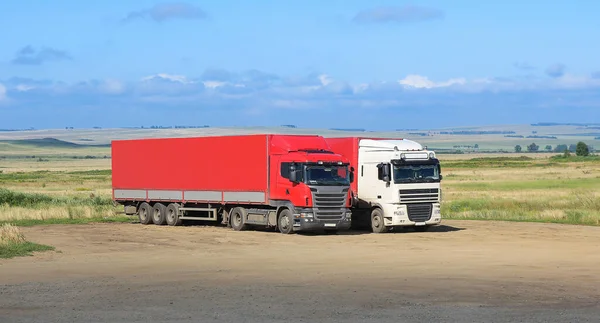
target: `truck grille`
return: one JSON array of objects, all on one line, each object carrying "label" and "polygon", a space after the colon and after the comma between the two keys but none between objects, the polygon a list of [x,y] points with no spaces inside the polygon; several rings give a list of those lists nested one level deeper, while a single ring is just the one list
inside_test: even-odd
[{"label": "truck grille", "polygon": [[315,218],[323,220],[338,220],[345,216],[345,208],[347,193],[347,188],[340,192],[338,188],[335,192],[327,191],[322,188],[311,188],[315,210]]},{"label": "truck grille", "polygon": [[435,203],[439,202],[439,189],[435,188],[429,189],[405,189],[399,190],[400,203]]},{"label": "truck grille", "polygon": [[432,208],[432,204],[426,203],[428,204],[407,204],[407,208],[408,216],[409,220],[415,222],[423,222],[427,221],[431,218]]}]

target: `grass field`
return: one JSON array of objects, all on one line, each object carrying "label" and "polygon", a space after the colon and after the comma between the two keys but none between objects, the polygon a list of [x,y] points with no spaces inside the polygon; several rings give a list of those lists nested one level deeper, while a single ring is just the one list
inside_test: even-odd
[{"label": "grass field", "polygon": [[30,255],[34,252],[53,250],[55,249],[50,246],[34,243],[26,240],[25,237],[17,226],[6,223],[0,226],[0,258],[11,258],[21,256],[26,256]]},{"label": "grass field", "polygon": [[600,159],[595,157],[583,158],[532,158],[524,157],[506,158],[499,157],[465,160],[452,160],[444,163],[445,180],[443,185],[444,199],[442,212],[445,217],[459,219],[481,219],[523,221],[533,221],[596,225],[600,225]]},{"label": "grass field", "polygon": [[[457,219],[485,219],[519,221],[535,221],[595,225],[600,225],[600,157],[587,157],[555,158],[553,154],[532,154],[509,157],[502,155],[441,155],[444,178],[443,185],[443,217]],[[32,225],[42,223],[83,223],[93,221],[129,221],[119,213],[123,210],[113,205],[111,199],[111,182],[110,159],[73,159],[77,152],[72,148],[62,147],[59,155],[51,155],[51,148],[45,151],[48,160],[42,162],[32,161],[15,158],[0,158],[0,222],[11,222],[23,225]]]}]

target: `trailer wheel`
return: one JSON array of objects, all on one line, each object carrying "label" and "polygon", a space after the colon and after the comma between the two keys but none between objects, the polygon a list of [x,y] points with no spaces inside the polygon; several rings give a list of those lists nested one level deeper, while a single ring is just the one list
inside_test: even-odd
[{"label": "trailer wheel", "polygon": [[178,204],[172,203],[167,206],[166,211],[166,221],[167,225],[172,226],[178,226],[182,224],[182,220],[179,217],[179,208]]},{"label": "trailer wheel", "polygon": [[372,210],[371,215],[371,225],[373,233],[383,233],[387,231],[387,230],[384,224],[384,219],[382,211],[378,208],[376,208]]},{"label": "trailer wheel", "polygon": [[277,225],[280,232],[284,234],[289,234],[293,233],[293,219],[290,210],[286,209],[285,209],[280,212],[280,214],[278,218],[278,225]]},{"label": "trailer wheel", "polygon": [[152,221],[153,208],[146,202],[144,202],[139,206],[138,211],[138,216],[141,224],[146,225],[150,224]]},{"label": "trailer wheel", "polygon": [[166,224],[166,207],[164,204],[160,203],[156,203],[153,208],[152,219],[153,223],[157,225],[162,225]]},{"label": "trailer wheel", "polygon": [[236,231],[241,231],[246,230],[247,226],[245,222],[246,218],[246,211],[244,208],[240,207],[235,207],[231,212],[229,218],[229,222],[231,223],[231,227]]}]

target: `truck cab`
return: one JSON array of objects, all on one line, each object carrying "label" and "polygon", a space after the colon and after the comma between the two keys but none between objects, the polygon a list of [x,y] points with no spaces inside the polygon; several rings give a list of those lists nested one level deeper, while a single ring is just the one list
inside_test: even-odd
[{"label": "truck cab", "polygon": [[424,149],[419,143],[404,139],[379,139],[350,137],[351,138],[327,138],[332,150],[350,159],[352,165],[356,170],[356,181],[352,185],[353,204],[352,209],[353,216],[352,221],[355,226],[370,225],[373,232],[379,233],[385,232],[394,227],[412,227],[418,231],[425,231],[431,226],[439,224],[441,220],[441,168],[435,152]]},{"label": "truck cab", "polygon": [[351,199],[350,186],[354,179],[354,175],[347,160],[327,150],[299,150],[297,151],[289,151],[272,159],[271,170],[271,176],[277,180],[271,191],[271,205],[276,206],[285,206],[291,213],[291,224],[288,219],[280,217],[277,225],[280,231],[287,232],[288,230],[299,231],[321,229],[331,232],[350,229],[351,223]]}]

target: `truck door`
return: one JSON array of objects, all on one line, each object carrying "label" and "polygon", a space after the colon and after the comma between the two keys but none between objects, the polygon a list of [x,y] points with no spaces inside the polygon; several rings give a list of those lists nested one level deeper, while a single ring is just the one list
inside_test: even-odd
[{"label": "truck door", "polygon": [[307,206],[306,195],[302,188],[302,186],[297,184],[292,183],[289,179],[290,166],[292,163],[282,159],[281,157],[277,156],[272,159],[271,168],[271,183],[274,184],[271,193],[272,198],[278,200],[286,200],[291,202],[296,206]]}]

